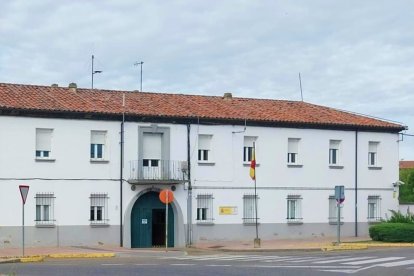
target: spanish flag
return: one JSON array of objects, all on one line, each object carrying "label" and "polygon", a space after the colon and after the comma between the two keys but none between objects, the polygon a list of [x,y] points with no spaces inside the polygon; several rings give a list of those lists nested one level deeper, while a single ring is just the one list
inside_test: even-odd
[{"label": "spanish flag", "polygon": [[251,180],[255,180],[255,173],[256,165],[255,152],[253,148],[252,158],[250,168],[250,177],[253,179]]}]

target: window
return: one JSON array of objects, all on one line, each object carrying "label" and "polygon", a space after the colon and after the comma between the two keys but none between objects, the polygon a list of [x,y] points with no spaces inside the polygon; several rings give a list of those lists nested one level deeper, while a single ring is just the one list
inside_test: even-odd
[{"label": "window", "polygon": [[36,203],[36,225],[54,225],[55,221],[54,216],[54,198],[55,198],[53,193],[37,193],[35,197]]},{"label": "window", "polygon": [[[257,137],[245,136],[244,138],[243,157],[243,161],[245,162],[249,162],[252,160],[253,156],[253,143],[255,143],[257,139]],[[258,146],[256,145],[255,145],[256,147]],[[257,152],[257,149],[256,150]]]},{"label": "window", "polygon": [[51,151],[52,137],[53,129],[49,129],[37,128],[36,131],[36,148],[35,153],[36,159],[50,159],[51,157]]},{"label": "window", "polygon": [[368,147],[368,165],[371,166],[378,166],[377,153],[379,142],[371,142],[370,140]]},{"label": "window", "polygon": [[[334,195],[330,195],[332,196],[329,196],[329,223],[332,224],[337,224],[337,218],[338,220],[337,211],[338,213],[337,207],[337,203],[336,199]],[[343,219],[342,210],[343,206],[344,205],[340,204],[341,211],[341,222]]]},{"label": "window", "polygon": [[99,160],[103,160],[105,159],[106,143],[106,136],[107,132],[105,131],[91,131],[91,137],[90,158],[92,159]]},{"label": "window", "polygon": [[301,223],[302,221],[302,216],[301,207],[302,209],[301,203],[302,199],[300,195],[288,195],[287,200],[287,219],[288,223]]},{"label": "window", "polygon": [[[243,222],[246,224],[256,223],[256,205],[258,205],[258,196],[253,194],[247,194],[243,196]],[[258,217],[258,213],[257,211],[257,215]]]},{"label": "window", "polygon": [[210,194],[201,194],[197,195],[197,219],[196,217],[197,222],[208,222],[212,223],[213,221],[213,196]]},{"label": "window", "polygon": [[90,221],[91,225],[104,225],[108,223],[108,212],[107,214],[108,206],[108,198],[107,194],[102,194],[96,193],[98,194],[91,194],[90,199]]},{"label": "window", "polygon": [[336,165],[340,164],[339,155],[340,149],[340,145],[341,141],[339,140],[330,140],[329,149],[329,164],[332,165]]},{"label": "window", "polygon": [[300,139],[296,138],[288,138],[288,151],[287,160],[288,164],[298,164],[298,155],[299,143]]},{"label": "window", "polygon": [[198,142],[198,161],[205,162],[210,162],[212,161],[211,150],[211,145],[212,135],[199,135]]},{"label": "window", "polygon": [[374,196],[368,196],[368,221],[380,221],[381,219],[381,200],[380,196],[376,195],[372,195]]}]

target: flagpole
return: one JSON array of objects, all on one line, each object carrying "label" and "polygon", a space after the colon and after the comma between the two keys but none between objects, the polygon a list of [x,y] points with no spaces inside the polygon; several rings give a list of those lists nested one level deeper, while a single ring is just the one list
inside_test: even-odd
[{"label": "flagpole", "polygon": [[[256,233],[256,237],[254,241],[254,247],[260,247],[260,240],[258,234],[258,221],[257,202],[257,196],[256,173],[256,164],[255,165],[254,176],[254,194],[255,212],[255,223]],[[255,142],[253,142],[253,157],[255,160],[255,162],[256,163],[256,157]]]}]

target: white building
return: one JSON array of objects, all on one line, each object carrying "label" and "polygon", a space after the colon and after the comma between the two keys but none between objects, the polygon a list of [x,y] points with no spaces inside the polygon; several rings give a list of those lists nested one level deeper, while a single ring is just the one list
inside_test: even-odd
[{"label": "white building", "polygon": [[158,199],[159,190],[166,189],[174,190],[174,201],[169,208],[169,246],[182,246],[204,240],[250,240],[256,237],[254,182],[249,176],[253,142],[256,146],[257,209],[258,233],[261,239],[292,238],[315,236],[336,236],[335,185],[344,185],[346,198],[342,210],[342,233],[347,236],[366,235],[369,224],[386,217],[390,209],[398,210],[397,190],[394,185],[398,180],[398,134],[405,126],[303,102],[234,98],[227,93],[222,97],[98,90],[10,84],[0,84],[0,246],[9,247],[21,246],[22,203],[18,185],[29,185],[30,189],[25,206],[26,246],[121,244],[126,247],[141,247],[162,246],[165,241],[165,206]]}]

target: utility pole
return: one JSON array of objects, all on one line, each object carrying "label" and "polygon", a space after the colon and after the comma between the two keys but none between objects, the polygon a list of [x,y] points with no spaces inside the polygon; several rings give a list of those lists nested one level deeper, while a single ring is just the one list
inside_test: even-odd
[{"label": "utility pole", "polygon": [[92,63],[91,70],[91,88],[94,89],[94,74],[102,73],[104,71],[98,70],[94,70],[94,55],[92,55],[91,60],[91,65]]},{"label": "utility pole", "polygon": [[136,62],[135,61],[134,66],[136,66],[140,65],[140,92],[142,92],[142,80],[143,68],[143,64],[144,62],[142,61],[140,62]]}]

